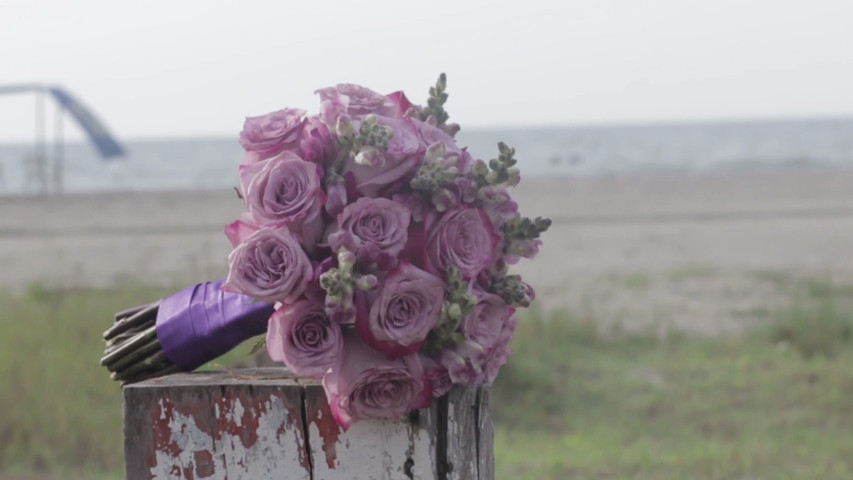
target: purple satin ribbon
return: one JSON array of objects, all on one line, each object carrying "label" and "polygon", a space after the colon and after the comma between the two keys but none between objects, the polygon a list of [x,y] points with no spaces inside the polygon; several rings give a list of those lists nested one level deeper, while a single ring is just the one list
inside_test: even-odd
[{"label": "purple satin ribbon", "polygon": [[190,371],[226,353],[247,339],[266,332],[269,318],[275,309],[270,304],[254,301],[252,297],[220,290],[224,280],[214,282],[204,283],[189,287],[163,299],[160,304],[156,321],[156,333],[165,354],[175,365],[185,371]]}]

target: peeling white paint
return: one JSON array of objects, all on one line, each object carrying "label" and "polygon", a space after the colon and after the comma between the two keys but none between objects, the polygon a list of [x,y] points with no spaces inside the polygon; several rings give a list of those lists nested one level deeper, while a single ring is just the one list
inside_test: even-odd
[{"label": "peeling white paint", "polygon": [[242,418],[245,411],[241,402],[239,398],[236,398],[226,414],[226,419],[230,422],[234,423],[238,426],[242,426]]},{"label": "peeling white paint", "polygon": [[412,469],[413,479],[432,480],[436,478],[435,467],[436,463],[434,447],[427,429],[413,428],[405,418],[397,421],[376,420],[355,422],[346,432],[340,432],[335,447],[335,456],[334,469],[327,465],[323,442],[318,425],[314,422],[309,423],[309,441],[312,454],[315,478],[327,480],[351,480],[355,478],[364,479],[388,480],[408,479],[404,472],[404,467],[410,455],[414,463]]},{"label": "peeling white paint", "polygon": [[[478,398],[474,392],[462,391],[450,394],[445,404],[396,421],[364,421],[356,423],[346,432],[340,431],[329,414],[325,398],[312,386],[301,392],[287,389],[306,388],[290,384],[285,387],[222,388],[216,381],[202,379],[217,386],[205,392],[164,389],[157,395],[146,394],[138,397],[142,402],[130,402],[134,430],[143,432],[153,424],[153,436],[142,435],[145,443],[126,438],[126,446],[129,450],[128,478],[178,479],[191,477],[196,480],[285,478],[289,480],[348,480],[352,479],[399,480],[433,480],[437,477],[436,424],[443,418],[447,423],[447,461],[454,464],[447,477],[454,480],[476,479],[479,471],[482,480],[493,480],[492,454],[485,460],[477,458],[478,428],[482,450],[491,451],[491,430],[476,413]],[[308,472],[308,459],[301,447],[308,443],[314,474]],[[130,400],[137,391],[131,386],[126,392]],[[303,414],[308,419],[307,432],[302,429]],[[306,403],[300,412],[299,399]]]},{"label": "peeling white paint", "polygon": [[[171,432],[170,440],[181,448],[176,454],[163,450],[155,450],[156,464],[149,469],[152,480],[185,478],[183,472],[187,469],[191,471],[194,477],[214,480],[225,479],[264,479],[275,473],[288,472],[288,479],[309,479],[309,475],[301,463],[298,446],[303,442],[300,430],[289,424],[289,412],[280,398],[274,395],[263,403],[263,411],[258,416],[257,441],[249,446],[244,445],[242,436],[223,431],[216,432],[216,436],[211,435],[199,428],[193,416],[180,413],[177,408],[173,409],[169,425]],[[223,407],[226,420],[243,429],[242,419],[245,409],[238,398]],[[203,476],[206,472],[196,465],[196,457],[199,452],[212,455],[212,475]],[[162,399],[159,404],[165,419],[165,410]],[[217,415],[222,413],[217,406],[212,411]]]}]

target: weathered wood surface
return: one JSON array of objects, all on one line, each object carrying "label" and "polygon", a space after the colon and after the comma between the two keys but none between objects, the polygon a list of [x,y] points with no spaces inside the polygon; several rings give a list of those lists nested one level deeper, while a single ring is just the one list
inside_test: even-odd
[{"label": "weathered wood surface", "polygon": [[483,387],[455,388],[446,396],[433,402],[432,406],[395,421],[359,421],[344,432],[332,418],[322,387],[314,382],[295,379],[284,368],[265,368],[217,372],[178,374],[126,386],[124,390],[126,479],[265,479],[270,478],[323,480],[354,479],[494,480],[493,433],[489,408],[489,389]]}]

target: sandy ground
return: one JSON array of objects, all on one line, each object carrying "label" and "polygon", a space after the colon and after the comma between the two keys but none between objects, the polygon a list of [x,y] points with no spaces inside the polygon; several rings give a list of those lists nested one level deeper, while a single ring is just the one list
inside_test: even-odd
[{"label": "sandy ground", "polygon": [[[654,174],[525,180],[515,193],[524,214],[549,216],[555,220],[536,261],[523,261],[515,268],[537,289],[539,306],[547,310],[565,308],[608,326],[619,325],[629,329],[671,327],[704,334],[732,332],[753,320],[752,312],[783,306],[789,299],[776,283],[766,280],[780,275],[853,282],[853,171],[789,170],[707,174]],[[45,198],[0,197],[0,289],[20,291],[35,283],[62,288],[121,285],[134,281],[175,285],[224,277],[230,245],[221,229],[237,217],[242,207],[233,190],[218,191],[72,195]]]}]

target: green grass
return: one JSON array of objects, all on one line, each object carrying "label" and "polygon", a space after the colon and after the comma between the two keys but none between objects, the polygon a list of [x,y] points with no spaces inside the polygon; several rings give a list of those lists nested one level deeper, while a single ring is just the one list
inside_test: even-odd
[{"label": "green grass", "polygon": [[[0,292],[0,433],[0,479],[12,475],[24,479],[53,473],[59,478],[119,478],[123,469],[121,393],[118,383],[110,380],[107,370],[97,364],[103,352],[102,332],[109,326],[116,311],[154,301],[177,290],[173,288],[157,288],[128,284],[112,290],[57,291],[35,284],[20,296]],[[241,347],[215,362],[230,365],[241,359],[245,362],[248,349]]]},{"label": "green grass", "polygon": [[755,332],[762,336],[766,336],[780,348],[793,348],[807,358],[819,355],[831,357],[848,344],[853,336],[853,286],[833,282],[821,279],[800,279],[782,275],[763,272],[761,278],[781,286],[793,300],[791,308],[780,311],[770,311],[756,312],[756,316],[771,320],[766,327]]},{"label": "green grass", "polygon": [[0,294],[0,376],[2,383],[0,400],[0,470],[36,472],[62,470],[116,471],[122,467],[121,432],[121,398],[119,386],[110,380],[106,371],[97,365],[103,349],[102,332],[108,326],[114,312],[135,305],[149,302],[161,297],[166,291],[141,287],[124,288],[116,291],[75,291],[57,292],[35,285],[23,295]]},{"label": "green grass", "polygon": [[671,270],[669,273],[670,280],[678,282],[690,279],[701,279],[711,277],[719,273],[718,270],[712,267],[703,265],[687,265]]},{"label": "green grass", "polygon": [[[672,335],[661,340],[654,334],[599,333],[595,325],[565,312],[547,314],[535,311],[522,316],[513,344],[514,354],[493,388],[498,479],[540,479],[589,478],[710,479],[723,478],[780,479],[853,478],[853,340],[850,336],[853,288],[817,281],[802,286],[791,310],[766,312],[769,325],[739,338],[706,339]],[[122,477],[121,391],[98,363],[103,346],[100,337],[115,311],[151,301],[175,290],[128,286],[112,291],[54,291],[36,285],[22,295],[0,294],[0,478],[27,479],[82,478],[118,478]],[[245,358],[244,347],[222,364]]]},{"label": "green grass", "polygon": [[608,277],[614,285],[620,286],[632,289],[641,289],[647,287],[651,281],[651,279],[649,275],[643,272],[633,272],[635,273],[623,274],[613,274]]},{"label": "green grass", "polygon": [[495,385],[496,457],[500,478],[527,479],[597,478],[704,479],[727,478],[775,479],[853,478],[853,350],[847,341],[839,340],[834,356],[814,355],[808,360],[798,349],[782,348],[764,333],[728,339],[671,338],[660,341],[641,336],[600,337],[593,329],[564,315],[554,316],[532,315],[522,321],[513,343],[514,355]]}]

